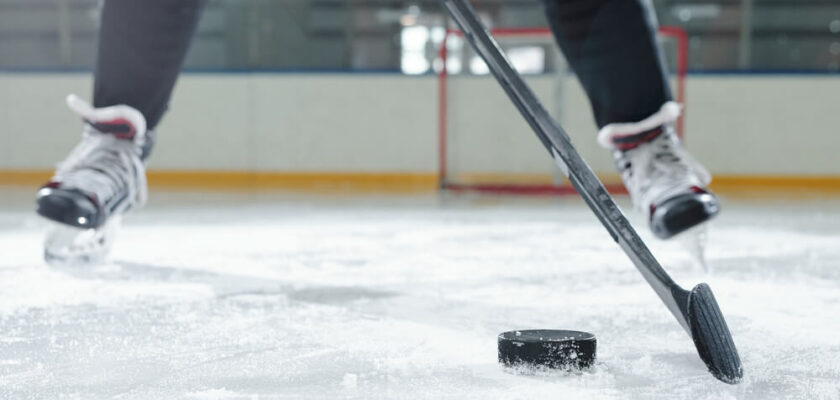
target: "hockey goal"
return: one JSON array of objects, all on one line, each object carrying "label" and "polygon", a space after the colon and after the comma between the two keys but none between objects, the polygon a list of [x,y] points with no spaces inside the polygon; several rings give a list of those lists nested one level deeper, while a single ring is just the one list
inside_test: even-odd
[{"label": "hockey goal", "polygon": [[[439,177],[441,189],[455,191],[477,191],[519,194],[566,194],[574,192],[513,105],[491,75],[487,67],[464,39],[460,30],[446,30],[438,56],[438,107]],[[560,53],[548,28],[517,28],[513,29],[492,29],[491,33],[548,111],[574,135],[574,121],[592,121],[589,106]],[[659,39],[663,47],[676,100],[685,105],[685,79],[687,64],[687,36],[680,27],[659,27]],[[608,183],[607,188],[613,192],[625,192],[621,183]],[[678,123],[678,130],[682,135],[685,113]],[[572,100],[574,107],[560,107],[570,103],[569,96],[579,96]],[[586,132],[591,135],[594,144],[594,132]],[[573,138],[577,147],[580,141]]]}]

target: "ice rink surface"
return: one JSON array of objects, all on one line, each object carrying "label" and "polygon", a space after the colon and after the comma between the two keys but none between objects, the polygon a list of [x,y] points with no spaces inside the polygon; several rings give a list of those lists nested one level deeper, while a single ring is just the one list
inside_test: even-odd
[{"label": "ice rink surface", "polygon": [[[2,190],[0,216],[0,398],[5,399],[234,399],[361,398],[390,399],[840,399],[840,201],[805,199],[770,201],[724,198],[724,211],[711,227],[707,254],[712,273],[698,269],[678,243],[655,241],[646,229],[639,229],[665,268],[686,288],[706,280],[714,290],[738,346],[745,370],[745,381],[731,387],[708,375],[689,338],[578,197],[522,199],[458,196],[337,198],[333,196],[164,194],[153,193],[149,207],[127,218],[109,264],[89,269],[54,269],[41,262],[41,224],[31,209],[33,192]],[[598,335],[598,362],[590,372],[524,376],[504,372],[496,363],[496,336],[502,331],[531,328],[578,329]]]}]

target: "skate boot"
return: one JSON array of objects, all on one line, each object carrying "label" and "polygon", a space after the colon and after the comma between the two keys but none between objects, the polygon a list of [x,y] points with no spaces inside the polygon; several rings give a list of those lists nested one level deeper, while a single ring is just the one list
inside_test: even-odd
[{"label": "skate boot", "polygon": [[613,151],[614,160],[635,207],[645,214],[652,231],[660,239],[667,239],[709,220],[719,212],[718,199],[706,188],[711,179],[710,174],[684,150],[673,126],[680,114],[680,106],[674,102],[668,102],[655,114],[640,122],[611,124],[602,128],[598,136],[599,143],[604,147]]},{"label": "skate boot", "polygon": [[52,179],[37,192],[37,213],[51,222],[45,241],[44,256],[47,263],[71,265],[102,263],[110,248],[122,215],[134,208],[144,204],[147,196],[147,185],[142,158],[146,141],[146,123],[142,114],[135,109],[122,105],[96,109],[73,94],[67,97],[68,107],[81,117],[85,123],[82,140],[58,166]]}]

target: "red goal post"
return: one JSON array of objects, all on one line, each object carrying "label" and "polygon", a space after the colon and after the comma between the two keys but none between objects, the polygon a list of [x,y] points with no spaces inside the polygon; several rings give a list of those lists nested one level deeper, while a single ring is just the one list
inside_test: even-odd
[{"label": "red goal post", "polygon": [[[448,172],[449,141],[449,88],[448,84],[449,76],[448,67],[449,50],[447,46],[448,40],[452,36],[462,36],[461,31],[456,29],[447,29],[440,46],[439,53],[439,58],[442,62],[438,75],[438,105],[439,179],[441,189],[453,191],[472,191],[517,194],[575,194],[574,188],[569,185],[545,184],[488,183],[479,183],[471,182],[461,183],[451,178]],[[674,26],[661,26],[658,30],[659,36],[671,40],[675,43],[676,54],[672,67],[672,71],[675,81],[675,99],[681,104],[685,104],[688,42],[686,33],[682,28]],[[496,28],[489,31],[498,41],[505,38],[532,37],[553,38],[549,28]],[[614,193],[627,193],[622,184],[607,184],[607,189]],[[678,131],[681,136],[684,128],[685,109],[677,124]]]}]

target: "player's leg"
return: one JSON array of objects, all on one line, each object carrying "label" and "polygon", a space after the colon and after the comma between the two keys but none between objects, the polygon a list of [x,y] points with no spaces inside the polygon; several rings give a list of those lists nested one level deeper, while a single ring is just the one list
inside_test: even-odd
[{"label": "player's leg", "polygon": [[599,143],[612,151],[618,168],[636,207],[648,216],[651,228],[658,237],[667,238],[709,219],[719,211],[717,199],[706,188],[710,180],[708,172],[684,151],[675,130],[675,123],[680,114],[680,105],[673,102],[661,53],[656,40],[657,26],[654,10],[649,0],[542,0],[549,24],[565,56],[577,75],[589,98],[600,131],[598,137]]},{"label": "player's leg", "polygon": [[94,106],[98,108],[124,104],[136,109],[144,115],[149,131],[153,131],[167,109],[169,100],[199,19],[204,0],[148,0],[144,1],[118,0],[109,0],[104,2],[101,18],[98,53],[94,86]]},{"label": "player's leg", "polygon": [[69,263],[98,262],[107,252],[113,238],[113,231],[122,214],[143,205],[146,198],[146,184],[144,162],[152,147],[152,132],[164,113],[198,20],[203,0],[108,0],[103,3],[94,89],[94,107],[75,96],[68,96],[67,104],[84,122],[82,141],[58,167],[52,179],[37,194],[37,213],[56,223],[48,235],[45,247],[45,258],[49,261]]}]

